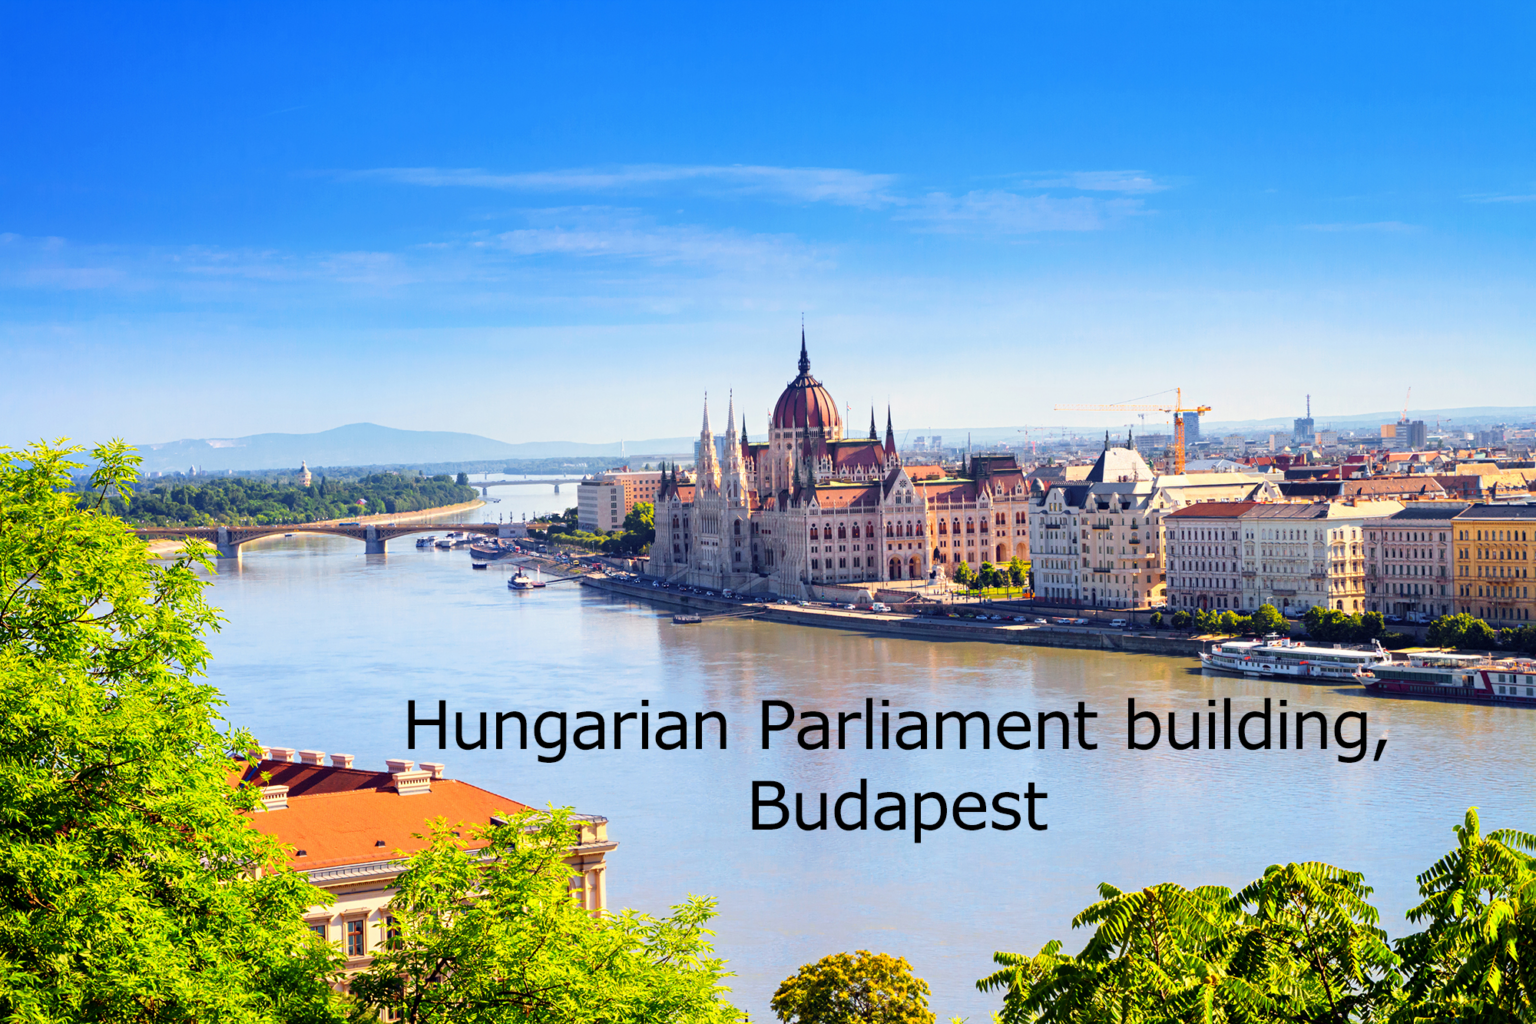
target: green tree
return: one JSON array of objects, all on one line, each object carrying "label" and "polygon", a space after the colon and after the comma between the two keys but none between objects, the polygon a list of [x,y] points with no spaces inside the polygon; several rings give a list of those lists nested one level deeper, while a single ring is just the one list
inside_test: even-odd
[{"label": "green tree", "polygon": [[1261,633],[1279,632],[1283,633],[1288,630],[1287,622],[1283,615],[1273,606],[1266,603],[1258,608],[1251,616],[1254,630]]},{"label": "green tree", "polygon": [[1007,571],[1010,583],[1014,587],[1023,587],[1028,583],[1029,575],[1029,564],[1016,556],[1008,562]]},{"label": "green tree", "polygon": [[0,450],[0,1019],[17,1020],[320,1022],[338,1017],[329,984],[336,970],[335,953],[304,928],[305,908],[330,899],[289,869],[277,844],[250,827],[241,812],[254,806],[255,792],[229,786],[230,754],[255,751],[250,735],[220,728],[218,691],[199,681],[209,656],[202,637],[219,622],[203,595],[209,548],[193,544],[169,565],[156,565],[121,520],[104,512],[108,498],[129,495],[139,458],[119,441],[95,449],[88,501],[69,489],[79,447],[47,446]]},{"label": "green tree", "polygon": [[1218,619],[1218,627],[1223,634],[1237,634],[1242,627],[1242,620],[1233,610],[1226,610],[1221,613]]},{"label": "green tree", "polygon": [[1359,616],[1359,639],[1368,640],[1380,637],[1385,631],[1385,620],[1380,612],[1365,612]]},{"label": "green tree", "polygon": [[705,926],[714,915],[714,901],[694,896],[662,920],[629,911],[595,918],[570,896],[573,871],[563,862],[577,836],[567,809],[548,812],[525,811],[500,823],[470,828],[433,821],[429,846],[412,856],[389,906],[385,949],[351,985],[359,1004],[373,1015],[384,1010],[408,1024],[505,1021],[526,1024],[644,1024],[660,1021],[719,1024],[740,1019],[740,1012],[723,1000],[724,962],[713,956]]},{"label": "green tree", "polygon": [[1410,974],[1407,1004],[1395,1019],[1406,1024],[1413,1021],[1522,1022],[1536,1020],[1536,863],[1536,835],[1504,828],[1483,836],[1475,807],[1468,809],[1462,825],[1454,827],[1458,845],[1417,879],[1423,902],[1408,912],[1409,921],[1428,924],[1424,931],[1400,939],[1398,949]]},{"label": "green tree", "polygon": [[1003,585],[1002,577],[995,565],[988,560],[981,563],[977,574],[976,581],[978,586],[984,589],[996,588]]},{"label": "green tree", "polygon": [[801,967],[797,973],[780,984],[769,1005],[781,1022],[793,1024],[933,1024],[935,1016],[928,1008],[929,985],[912,974],[911,966],[904,958],[862,951],[833,954]]},{"label": "green tree", "polygon": [[1426,631],[1426,641],[1433,646],[1445,648],[1459,647],[1464,636],[1475,620],[1469,613],[1441,616],[1433,620]]},{"label": "green tree", "polygon": [[975,575],[967,562],[961,561],[956,564],[953,576],[954,581],[968,587],[974,579]]},{"label": "green tree", "polygon": [[459,486],[467,486],[469,482],[468,474],[464,471],[460,471],[455,478],[455,483]]},{"label": "green tree", "polygon": [[1359,874],[1318,862],[1269,867],[1263,877],[1236,893],[1216,885],[1186,889],[1170,882],[1130,892],[1101,884],[1101,901],[1080,912],[1072,926],[1096,929],[1079,955],[1062,955],[1060,941],[1051,941],[1034,957],[999,952],[993,957],[1003,968],[976,983],[982,991],[1004,990],[1002,1023],[1049,1022],[1144,1024],[1169,1021],[1291,1022],[1364,1020],[1395,1003],[1397,961],[1377,923],[1377,912],[1366,901],[1371,891]]},{"label": "green tree", "polygon": [[1187,610],[1180,609],[1175,611],[1172,617],[1172,628],[1182,630],[1189,628],[1191,621],[1191,616]]},{"label": "green tree", "polygon": [[1162,627],[1164,617],[1162,611],[1154,611],[1149,618],[1149,625],[1154,629],[1158,629]]},{"label": "green tree", "polygon": [[1459,649],[1474,650],[1491,650],[1497,646],[1497,633],[1483,620],[1474,618],[1457,640],[1456,645]]}]

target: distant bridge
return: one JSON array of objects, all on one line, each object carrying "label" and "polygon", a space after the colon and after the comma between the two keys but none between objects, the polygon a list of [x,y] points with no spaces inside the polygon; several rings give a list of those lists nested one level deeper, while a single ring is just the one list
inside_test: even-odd
[{"label": "distant bridge", "polygon": [[175,527],[137,527],[134,532],[145,541],[194,537],[209,542],[217,548],[219,558],[239,558],[239,548],[248,542],[267,537],[299,533],[324,534],[348,537],[364,542],[366,554],[385,554],[387,541],[410,534],[441,531],[475,533],[485,536],[495,536],[510,524],[483,523],[479,524],[451,523],[359,523],[354,525],[334,524],[302,524],[259,526]]},{"label": "distant bridge", "polygon": [[529,479],[522,480],[470,481],[469,485],[480,489],[483,496],[487,495],[489,487],[512,486],[521,486],[551,484],[554,486],[554,493],[560,493],[560,483],[580,483],[583,477],[563,477],[561,478]]}]

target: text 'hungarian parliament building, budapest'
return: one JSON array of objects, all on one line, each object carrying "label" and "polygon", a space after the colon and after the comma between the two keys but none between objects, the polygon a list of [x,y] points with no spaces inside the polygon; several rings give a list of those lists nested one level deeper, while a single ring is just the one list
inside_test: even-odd
[{"label": "text 'hungarian parliament building, budapest'", "polygon": [[674,468],[664,478],[657,498],[650,572],[693,585],[808,597],[812,586],[886,584],[954,574],[957,565],[1005,564],[1015,557],[1029,559],[1028,482],[1013,455],[972,456],[959,477],[938,466],[903,466],[888,413],[884,440],[878,436],[872,412],[868,438],[845,438],[843,421],[827,388],[812,376],[803,331],[798,374],[786,387],[774,407],[766,442],[748,442],[745,420],[738,435],[732,399],[722,458],[718,455],[706,404],[694,480],[687,483]]}]

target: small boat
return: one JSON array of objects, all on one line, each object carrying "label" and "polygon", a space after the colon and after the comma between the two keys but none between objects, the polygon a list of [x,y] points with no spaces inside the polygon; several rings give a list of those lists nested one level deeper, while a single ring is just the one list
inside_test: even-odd
[{"label": "small boat", "polygon": [[435,541],[435,548],[447,550],[453,548],[453,541],[446,539]]},{"label": "small boat", "polygon": [[672,622],[675,624],[698,624],[703,621],[700,615],[688,613],[674,614]]},{"label": "small boat", "polygon": [[289,532],[284,534],[284,537],[291,537],[295,536],[295,534],[291,532]]},{"label": "small boat", "polygon": [[417,538],[415,543],[417,548],[432,548],[436,541],[436,535],[427,535],[429,536]]},{"label": "small boat", "polygon": [[477,570],[486,570],[488,567],[487,563],[477,561],[471,563],[471,568]]},{"label": "small boat", "polygon": [[508,579],[508,588],[515,590],[529,590],[534,589],[537,584],[534,578],[527,576],[520,568],[517,573]]}]

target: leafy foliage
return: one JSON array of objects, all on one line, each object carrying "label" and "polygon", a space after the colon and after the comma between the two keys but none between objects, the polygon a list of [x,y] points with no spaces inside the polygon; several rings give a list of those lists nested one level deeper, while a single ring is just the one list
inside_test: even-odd
[{"label": "leafy foliage", "polygon": [[1410,921],[1428,923],[1424,931],[1404,938],[1398,946],[1415,970],[1407,988],[1408,1000],[1396,1019],[1402,1023],[1424,1021],[1511,1022],[1536,1020],[1536,860],[1529,854],[1536,849],[1536,835],[1504,828],[1483,836],[1475,808],[1469,809],[1462,824],[1454,828],[1458,845],[1417,879],[1424,901],[1407,913]]},{"label": "leafy foliage", "polygon": [[122,521],[104,511],[109,497],[127,501],[139,459],[120,441],[96,449],[87,502],[70,486],[79,448],[61,444],[0,451],[0,1019],[15,1020],[320,1022],[335,1019],[332,951],[303,927],[303,911],[330,898],[287,869],[277,844],[249,827],[240,810],[252,807],[255,794],[229,786],[230,754],[254,751],[253,738],[240,731],[220,732],[217,691],[198,680],[209,657],[202,637],[219,621],[203,595],[209,548],[193,543],[171,565],[155,565]]},{"label": "leafy foliage", "polygon": [[1283,614],[1278,611],[1273,605],[1266,603],[1255,610],[1251,616],[1253,627],[1256,632],[1267,634],[1272,632],[1287,633],[1289,629],[1289,625]]},{"label": "leafy foliage", "polygon": [[724,961],[713,957],[705,925],[714,915],[713,900],[692,897],[663,920],[629,911],[596,919],[571,898],[572,869],[563,862],[576,835],[567,810],[523,813],[501,823],[469,829],[434,821],[429,846],[412,857],[388,909],[393,921],[382,953],[351,983],[362,1021],[386,1009],[406,1024],[481,1021],[551,1024],[722,1024],[740,1019],[740,1012],[723,1000]]},{"label": "leafy foliage", "polygon": [[904,958],[860,950],[853,953],[833,954],[801,967],[797,974],[782,982],[769,1004],[781,1022],[799,1024],[932,1024],[936,1017],[928,1008],[929,986],[911,973],[911,966]]}]

